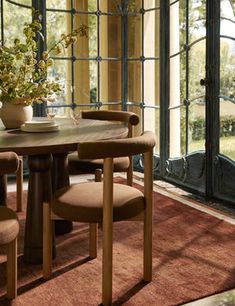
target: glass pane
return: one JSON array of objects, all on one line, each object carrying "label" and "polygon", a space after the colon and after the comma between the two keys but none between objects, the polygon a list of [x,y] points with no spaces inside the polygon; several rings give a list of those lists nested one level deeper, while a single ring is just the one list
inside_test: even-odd
[{"label": "glass pane", "polygon": [[[179,55],[178,53],[182,50],[185,43],[185,1],[180,1],[175,3],[170,6],[170,57],[171,55],[170,62],[170,107],[174,107],[179,106],[185,97],[185,90],[186,86],[185,81],[185,75],[186,71],[185,66],[185,53]],[[175,1],[170,1],[171,3]]]},{"label": "glass pane", "polygon": [[137,16],[129,16],[128,19],[128,57],[133,58],[139,58],[142,54],[142,44],[141,39],[142,41],[141,16],[139,15]]},{"label": "glass pane", "polygon": [[18,1],[13,1],[19,4],[26,5],[31,7],[32,3],[32,0],[16,0]]},{"label": "glass pane", "polygon": [[206,123],[205,118],[205,102],[203,97],[203,99],[199,98],[191,102],[189,109],[189,145],[188,152],[190,153],[199,150],[205,150],[205,127]]},{"label": "glass pane", "polygon": [[101,16],[100,19],[101,28],[100,35],[100,56],[104,58],[120,58],[122,53],[121,44],[121,17],[119,16]]},{"label": "glass pane", "polygon": [[3,23],[4,29],[4,41],[5,45],[11,45],[13,42],[15,38],[24,39],[24,36],[23,32],[24,24],[26,22],[30,23],[32,20],[32,13],[31,9],[21,7],[4,1],[3,4],[4,24]]},{"label": "glass pane", "polygon": [[231,40],[227,39],[221,39],[220,44],[220,94],[227,97],[234,99],[235,99],[235,91],[234,89],[235,83],[234,75],[235,71],[235,52],[234,48],[235,46],[235,42]]},{"label": "glass pane", "polygon": [[142,1],[140,0],[129,0],[129,4],[127,5],[129,5],[128,9],[130,13],[138,13],[142,7]]},{"label": "glass pane", "polygon": [[[197,0],[183,1],[175,2],[172,0],[170,8],[170,56],[171,54],[170,63],[170,157],[175,157],[193,152],[195,150],[204,150],[205,136],[205,87],[200,86],[200,79],[205,78],[206,55],[205,48],[205,3]],[[202,124],[202,130],[199,137],[193,129]],[[188,16],[186,15],[188,10]],[[188,24],[188,30],[186,27]],[[184,104],[184,106],[178,106]]]},{"label": "glass pane", "polygon": [[160,101],[160,92],[159,83],[160,79],[159,76],[160,72],[159,61],[147,60],[144,63],[144,101],[147,106],[152,106],[159,105]]},{"label": "glass pane", "polygon": [[[71,30],[70,18],[70,14],[66,13],[51,12],[47,12],[47,46],[48,50],[50,49],[61,39],[61,35],[69,33]],[[69,54],[67,49],[66,49],[58,56],[61,57],[68,56],[68,54]],[[54,28],[55,29],[57,30],[55,32]]]},{"label": "glass pane", "polygon": [[101,65],[101,80],[100,84],[101,92],[101,101],[104,102],[121,102],[121,62],[119,61],[102,61],[100,67]]},{"label": "glass pane", "polygon": [[235,8],[235,4],[234,0],[221,0],[221,17],[220,30],[220,34],[223,35],[234,37],[235,37],[234,29],[234,25],[235,19],[234,21]]},{"label": "glass pane", "polygon": [[[89,77],[90,87],[90,102],[93,103],[97,102],[98,101],[97,94],[97,83],[98,77],[97,70],[98,72],[97,66],[97,62],[95,61],[89,61],[89,69],[90,69],[89,73],[90,79]],[[102,75],[102,72],[101,73]]]},{"label": "glass pane", "polygon": [[89,54],[87,54],[87,56],[92,57],[97,57],[98,53],[97,44],[98,40],[97,39],[97,17],[94,15],[89,15],[88,18],[88,27],[89,25],[88,32],[88,38],[87,38],[89,42]]},{"label": "glass pane", "polygon": [[222,0],[221,3],[221,18],[220,27],[221,35],[226,35],[228,38],[221,38],[220,41],[220,153],[225,155],[235,161],[235,89],[235,81],[234,77],[235,71],[235,40],[234,42],[235,34],[235,17],[234,13],[235,1]]},{"label": "glass pane", "polygon": [[159,5],[159,0],[145,0],[144,3],[144,7],[145,11],[146,9],[150,9],[157,8]]},{"label": "glass pane", "polygon": [[[97,0],[89,0],[88,3],[88,10],[89,12],[93,12],[97,11]],[[101,9],[102,11],[102,8]]]},{"label": "glass pane", "polygon": [[193,100],[198,97],[201,97],[201,102],[204,103],[205,90],[205,86],[201,86],[200,84],[200,80],[205,78],[206,53],[205,48],[206,50],[206,41],[204,40],[195,44],[190,48],[189,53],[189,101]]},{"label": "glass pane", "polygon": [[186,17],[186,9],[185,5],[186,1],[185,0],[181,0],[177,2],[173,3],[175,1],[171,0],[170,3],[172,2],[173,4],[170,7],[170,55],[172,55],[178,53],[179,51],[184,49],[184,46],[186,42],[186,21],[185,23]]},{"label": "glass pane", "polygon": [[150,130],[154,132],[156,136],[157,141],[156,142],[155,153],[158,154],[159,154],[160,150],[159,146],[160,132],[160,111],[159,109],[145,108],[144,111],[144,130]]},{"label": "glass pane", "polygon": [[130,61],[128,64],[128,95],[129,93],[128,99],[129,101],[134,102],[140,103],[142,100],[142,82],[141,73],[142,69],[141,68],[141,62],[139,61]]},{"label": "glass pane", "polygon": [[194,0],[190,0],[188,4],[189,8],[189,44],[190,44],[196,39],[200,37],[204,37],[206,34],[206,7],[205,3],[202,3],[202,1]]},{"label": "glass pane", "polygon": [[185,81],[185,73],[186,73],[184,61],[183,62],[184,55],[180,56],[182,57],[176,56],[170,59],[170,100],[169,104],[171,108],[172,107],[179,106],[185,97],[185,90],[186,86]]},{"label": "glass pane", "polygon": [[[61,35],[70,33],[72,30],[71,20],[71,16],[69,13],[47,12],[47,44],[49,49],[57,43],[61,39]],[[88,34],[87,32],[88,37],[84,36],[82,38],[79,34],[77,37],[77,42],[73,44],[74,55],[77,57],[85,57],[85,58],[89,57],[89,47],[90,47],[91,52],[96,52],[95,48],[96,44],[96,40],[93,35],[94,33],[94,27],[92,22],[89,26]],[[77,14],[72,21],[74,22],[73,29],[77,29],[83,24],[88,24],[88,22],[94,20],[94,16]],[[58,55],[59,57],[72,56],[71,48],[67,48],[69,49],[64,49],[62,53]],[[57,31],[53,31],[56,27]],[[88,46],[91,42],[92,46]],[[95,19],[96,21],[96,16]]]},{"label": "glass pane", "polygon": [[122,10],[122,0],[117,0],[113,1],[100,1],[100,10],[105,13],[113,13],[120,14]]},{"label": "glass pane", "polygon": [[232,159],[233,160],[235,160],[235,104],[227,100],[220,99],[220,153],[225,155]]},{"label": "glass pane", "polygon": [[178,109],[174,109],[170,110],[170,147],[169,145],[170,151],[170,157],[178,157],[185,153],[185,139],[186,132],[185,127],[186,129],[185,120],[185,114],[184,110],[183,113],[180,108],[176,108]]},{"label": "glass pane", "polygon": [[154,10],[149,12],[148,11],[145,15],[144,20],[144,56],[147,57],[159,57],[160,47],[160,40],[159,42],[160,37],[159,32],[160,34],[160,14],[159,10]]},{"label": "glass pane", "polygon": [[67,8],[68,10],[68,7],[66,7],[66,0],[47,0],[46,3],[46,7],[49,9],[65,9]]},{"label": "glass pane", "polygon": [[63,88],[63,92],[62,92],[57,96],[56,97],[55,103],[61,105],[66,103],[66,96],[68,97],[67,99],[67,103],[70,103],[71,89],[72,84],[71,82],[71,78],[68,77],[70,74],[71,69],[69,61],[61,60],[54,60],[54,65],[49,69],[48,70],[48,78],[53,79],[58,78],[60,83],[61,84]]},{"label": "glass pane", "polygon": [[73,19],[73,29],[77,29],[78,28],[82,25],[84,25],[88,27],[87,32],[87,36],[85,36],[81,37],[79,34],[77,37],[77,41],[74,45],[74,54],[76,57],[83,58],[96,57],[97,55],[97,18],[95,15],[85,14],[76,14]]}]

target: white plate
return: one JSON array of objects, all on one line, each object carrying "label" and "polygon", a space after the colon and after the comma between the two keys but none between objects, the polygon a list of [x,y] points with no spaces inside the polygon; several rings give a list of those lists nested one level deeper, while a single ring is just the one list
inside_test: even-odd
[{"label": "white plate", "polygon": [[48,120],[47,118],[43,119],[39,118],[41,119],[35,119],[30,121],[26,121],[25,124],[25,126],[35,127],[36,126],[54,126],[56,124],[54,120]]},{"label": "white plate", "polygon": [[53,125],[49,126],[42,126],[38,125],[32,126],[24,125],[26,124],[21,125],[21,130],[25,132],[47,132],[58,131],[59,129],[59,125],[55,123]]}]

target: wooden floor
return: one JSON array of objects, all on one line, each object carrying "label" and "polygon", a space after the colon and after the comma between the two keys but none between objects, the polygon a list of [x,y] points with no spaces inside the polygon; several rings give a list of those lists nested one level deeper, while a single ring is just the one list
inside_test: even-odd
[{"label": "wooden floor", "polygon": [[223,293],[215,295],[202,299],[192,302],[183,305],[186,306],[231,306],[235,305],[235,289],[232,290],[228,291],[227,291]]}]

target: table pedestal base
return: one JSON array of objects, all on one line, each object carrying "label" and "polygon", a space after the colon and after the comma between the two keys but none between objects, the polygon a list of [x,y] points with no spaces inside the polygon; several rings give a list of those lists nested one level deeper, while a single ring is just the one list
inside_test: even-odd
[{"label": "table pedestal base", "polygon": [[[43,232],[43,203],[51,201],[53,192],[58,189],[69,185],[69,176],[67,168],[67,154],[55,154],[52,159],[52,155],[41,155],[29,156],[28,162],[29,170],[28,200],[27,205],[27,212],[25,230],[24,258],[24,262],[32,264],[42,264],[43,238],[42,234]],[[59,235],[67,233],[72,230],[72,222],[58,219],[54,221],[55,227],[55,233]],[[53,237],[53,258],[55,258],[56,254],[54,234]]]},{"label": "table pedestal base", "polygon": [[[27,212],[25,228],[24,258],[24,262],[32,264],[37,264],[42,263],[42,256],[43,234],[43,203],[46,202],[51,201],[52,196],[51,177],[52,155],[38,155],[36,156],[29,156],[28,160],[29,170],[28,198],[27,205]],[[53,259],[55,256],[55,245],[53,242]]]},{"label": "table pedestal base", "polygon": [[6,206],[7,196],[7,176],[5,175],[0,175],[0,205],[2,206]]},{"label": "table pedestal base", "polygon": [[[66,186],[69,186],[69,182],[68,163],[67,154],[54,154],[53,156],[52,177],[52,192],[55,192],[56,190]],[[71,232],[73,228],[72,223],[71,221],[63,220],[55,220],[55,233],[56,235],[60,235],[65,234]]]}]

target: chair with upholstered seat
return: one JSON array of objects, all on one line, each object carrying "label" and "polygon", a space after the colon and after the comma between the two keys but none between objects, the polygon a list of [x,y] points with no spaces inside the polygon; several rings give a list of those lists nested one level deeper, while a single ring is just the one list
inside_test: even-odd
[{"label": "chair with upholstered seat", "polygon": [[[104,177],[103,182],[87,182],[73,185],[57,190],[54,195],[52,203],[44,203],[43,266],[43,274],[45,279],[51,278],[52,274],[52,233],[51,210],[57,215],[68,220],[89,223],[102,223],[103,231],[103,270],[102,301],[104,305],[110,305],[112,301],[112,267],[113,221],[131,220],[144,221],[144,248],[143,277],[145,281],[151,281],[152,277],[152,199],[153,177],[152,173],[153,161],[153,148],[155,144],[155,135],[151,132],[145,132],[141,136],[132,138],[94,142],[80,143],[78,146],[78,154],[80,159],[91,158],[104,158]],[[113,183],[113,158],[127,156],[131,156],[144,153],[144,194],[134,187],[122,184]]]},{"label": "chair with upholstered seat", "polygon": [[1,152],[0,155],[0,186],[1,202],[2,200],[1,205],[7,205],[7,203],[3,202],[6,200],[7,188],[7,174],[10,174],[15,173],[16,175],[16,211],[20,212],[21,210],[22,212],[23,192],[23,159],[18,157],[14,152]]},{"label": "chair with upholstered seat", "polygon": [[0,245],[6,245],[7,249],[7,298],[11,299],[15,298],[17,294],[17,238],[19,231],[19,224],[16,213],[10,209],[4,206],[0,206]]},{"label": "chair with upholstered seat", "polygon": [[[102,110],[97,111],[83,111],[81,115],[82,118],[87,119],[103,120],[112,121],[118,121],[124,123],[128,125],[128,138],[131,138],[133,135],[133,127],[139,123],[139,117],[135,114],[131,112],[120,111]],[[69,174],[95,174],[95,181],[101,181],[101,173],[103,169],[103,159],[89,159],[83,160],[79,159],[76,153],[73,153],[68,156],[68,164]],[[127,184],[132,185],[133,178],[132,163],[132,157],[123,157],[115,158],[113,164],[113,172],[127,172]]]},{"label": "chair with upholstered seat", "polygon": [[[0,203],[0,211],[0,245],[6,245],[7,249],[7,297],[11,299],[17,296],[17,292],[17,238],[19,231],[19,224],[18,219],[16,213],[9,208],[5,207],[6,203]],[[17,154],[13,152],[0,152],[0,173],[3,177],[9,173],[14,173],[19,171],[20,160]],[[3,191],[6,192],[6,190],[3,185]],[[5,201],[6,196],[5,194],[4,199]],[[6,182],[3,181],[5,185]]]},{"label": "chair with upholstered seat", "polygon": [[[83,111],[81,115],[82,119],[88,119],[114,121],[122,122],[128,126],[128,133],[127,137],[130,138],[133,136],[133,127],[139,124],[139,117],[135,113],[131,112],[122,111],[102,110],[96,111]],[[68,168],[69,174],[94,174],[96,183],[102,181],[102,175],[104,160],[102,159],[79,159],[76,152],[69,154],[68,159]],[[123,156],[121,157],[117,157],[113,159],[113,172],[126,172],[127,176],[127,183],[130,187],[133,182],[133,167],[132,156]],[[90,241],[90,254],[91,258],[95,258],[97,255],[97,233],[98,224],[93,223],[89,225]]]}]

